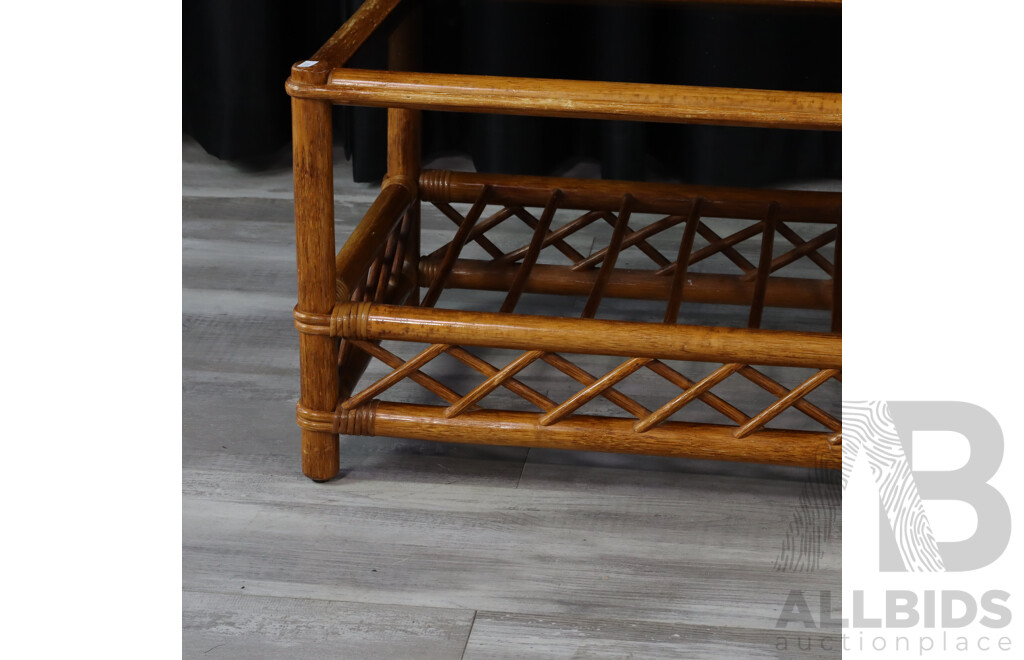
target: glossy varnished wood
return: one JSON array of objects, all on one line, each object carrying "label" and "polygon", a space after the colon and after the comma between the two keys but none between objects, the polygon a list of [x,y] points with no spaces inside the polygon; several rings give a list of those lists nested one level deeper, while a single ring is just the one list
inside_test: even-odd
[{"label": "glossy varnished wood", "polygon": [[338,300],[349,300],[359,281],[366,273],[371,263],[385,247],[385,240],[402,218],[413,199],[413,193],[405,186],[395,183],[386,185],[363,219],[347,239],[344,246],[335,257],[336,269],[336,294]]},{"label": "glossy varnished wood", "polygon": [[[305,312],[320,313],[332,309],[335,302],[336,267],[335,262],[333,177],[331,107],[328,103],[305,99],[292,99],[295,222],[298,274],[298,309]],[[336,366],[338,343],[334,338],[305,334],[300,334],[301,376],[300,404],[311,409],[332,410],[337,403],[339,388]],[[333,478],[339,470],[338,437],[335,433],[302,430],[302,467],[304,474],[316,481]]]},{"label": "glossy varnished wood", "polygon": [[[635,423],[632,428],[636,433],[646,433],[651,429],[662,424],[672,415],[689,403],[697,399],[703,394],[707,393],[713,386],[724,380],[744,365],[736,364],[724,364],[698,383],[692,385],[679,395],[651,414]],[[769,460],[765,462],[773,462]]]},{"label": "glossy varnished wood", "polygon": [[[687,273],[680,288],[683,301],[749,306],[754,294],[754,283],[740,276],[711,273]],[[766,306],[811,309],[832,309],[832,281],[821,279],[774,277],[768,280],[765,296]],[[521,271],[516,266],[496,266],[484,261],[463,259],[455,262],[446,281],[446,288],[508,291]],[[524,292],[586,296],[592,288],[598,275],[597,271],[577,272],[568,267],[536,264],[524,280]],[[668,300],[674,282],[673,277],[655,275],[648,271],[618,269],[605,288],[605,296],[641,300]],[[420,261],[420,286],[429,286],[435,279],[439,262],[435,260]]]},{"label": "glossy varnished wood", "polygon": [[634,358],[629,360],[599,379],[594,379],[592,383],[569,398],[557,407],[538,419],[538,425],[543,426],[549,426],[568,416],[612,386],[635,372],[650,362],[652,358]]},{"label": "glossy varnished wood", "polygon": [[520,314],[508,314],[442,309],[427,309],[382,305],[341,303],[336,308],[332,320],[320,319],[342,337],[483,346],[514,349],[698,361],[827,368],[842,368],[842,337],[835,334],[650,323],[593,319],[580,319]]},{"label": "glossy varnished wood", "polygon": [[543,208],[553,188],[562,192],[558,207],[569,209],[617,211],[627,193],[634,198],[633,212],[641,213],[687,214],[694,200],[701,199],[701,211],[704,216],[745,219],[762,217],[769,203],[776,203],[778,221],[841,224],[842,194],[837,192],[759,189],[662,183],[496,174],[427,169],[421,173],[420,193],[423,200],[450,203],[469,203],[475,200],[483,186],[489,186],[491,201],[496,204],[516,204]]},{"label": "glossy varnished wood", "polygon": [[831,433],[781,431],[768,430],[737,438],[731,426],[666,422],[643,433],[637,433],[631,420],[576,415],[549,426],[540,425],[535,414],[496,410],[471,411],[455,417],[447,417],[443,407],[383,402],[375,402],[362,410],[348,411],[349,416],[360,414],[363,434],[393,436],[445,442],[460,442],[630,453],[835,469],[841,467],[841,452],[826,443]]},{"label": "glossy varnished wood", "polygon": [[292,96],[325,100],[340,104],[376,107],[393,107],[426,110],[682,123],[812,130],[842,130],[841,94],[729,88],[451,74],[394,72],[354,69],[333,69],[326,84],[311,84],[292,79],[286,87]]},{"label": "glossy varnished wood", "polygon": [[341,27],[308,59],[293,65],[290,80],[307,84],[326,83],[330,71],[337,67],[344,66],[363,44],[382,24],[388,16],[399,4],[402,0],[365,0]]}]

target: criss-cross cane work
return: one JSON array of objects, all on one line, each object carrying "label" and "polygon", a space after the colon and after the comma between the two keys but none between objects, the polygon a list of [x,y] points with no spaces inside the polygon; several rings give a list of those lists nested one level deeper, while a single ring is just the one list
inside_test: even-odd
[{"label": "criss-cross cane work", "polygon": [[[426,170],[421,176],[420,194],[454,224],[450,240],[411,264],[406,249],[414,217],[386,193],[368,216],[387,208],[400,216],[345,302],[339,302],[331,316],[299,315],[300,329],[343,338],[339,351],[340,381],[348,384],[332,419],[300,412],[300,418],[317,428],[371,434],[397,434],[390,415],[412,416],[420,425],[415,431],[406,418],[404,434],[435,439],[445,426],[474,440],[477,432],[498,442],[516,443],[516,438],[487,432],[496,414],[535,440],[562,430],[631,437],[620,449],[755,461],[771,442],[786,438],[770,455],[774,462],[807,464],[840,443],[841,425],[835,415],[807,398],[828,382],[841,379],[838,326],[838,194],[766,191],[734,200],[735,190],[632,184],[630,192],[599,199],[588,180],[536,179],[527,193],[524,181],[495,177]],[[689,299],[747,308],[745,328],[718,328],[679,324]],[[766,306],[827,310],[822,333],[758,329]],[[580,317],[518,315],[515,308],[525,292],[580,297]],[[602,302],[614,298],[662,301],[664,314],[655,321],[603,321],[598,318]],[[479,289],[501,292],[501,304],[493,311],[437,308],[444,290]],[[623,384],[643,373],[655,375],[663,385],[650,388],[662,398],[649,407],[624,391]],[[397,385],[412,381],[434,396],[433,404],[384,402]],[[611,230],[607,244],[582,252],[571,244],[591,224],[604,222]],[[545,363],[564,377],[557,383],[545,378],[543,393],[522,376],[534,363]],[[740,386],[771,395],[758,409],[744,410],[730,401]],[[392,371],[357,389],[353,369],[362,370],[370,359],[380,361]],[[604,373],[593,374],[585,365],[589,354],[622,356],[623,361]],[[466,376],[450,368],[427,372],[443,354],[479,376],[466,390]],[[814,264],[821,277],[787,278],[781,271],[801,259]],[[689,406],[699,401],[718,414],[717,421],[687,421]],[[600,397],[622,414],[582,415],[579,410]],[[521,349],[501,367],[480,354],[491,348]],[[802,428],[776,427],[773,422],[789,409],[804,415]],[[635,248],[646,268],[618,268],[627,248]],[[427,344],[406,359],[381,343]],[[693,268],[718,256],[718,264],[739,272],[697,272]],[[687,374],[669,362],[708,363],[713,369]],[[487,407],[486,400],[499,387],[509,393],[501,408]],[[787,366],[799,379],[788,387],[767,372],[784,371]],[[468,244],[474,244],[491,259],[462,259]],[[506,249],[488,238],[504,226]],[[660,241],[674,226],[682,231],[670,242]],[[730,221],[734,229],[720,234],[715,226]],[[667,442],[672,436],[693,438],[690,443]],[[542,253],[551,254],[553,263],[539,264]],[[779,251],[778,235],[791,244]],[[650,221],[636,225],[641,210]]]},{"label": "criss-cross cane work", "polygon": [[[444,441],[616,451],[835,468],[841,464],[841,427],[836,415],[841,367],[841,197],[840,193],[749,189],[420,170],[420,109],[828,130],[841,129],[841,95],[833,94],[415,73],[417,9],[402,15],[406,0],[369,0],[312,58],[294,66],[286,88],[293,97],[299,297],[294,320],[301,334],[302,389],[296,415],[303,434],[303,471],[314,480],[330,479],[339,471],[338,434],[382,435]],[[378,198],[335,255],[330,110],[331,103],[388,107],[389,124],[388,174]],[[389,43],[389,72],[346,69],[346,61],[389,16],[396,19]],[[816,330],[794,329],[772,311],[785,307],[819,320]],[[743,318],[729,320],[722,310],[739,310]],[[715,310],[711,317],[693,313],[698,306]]]}]

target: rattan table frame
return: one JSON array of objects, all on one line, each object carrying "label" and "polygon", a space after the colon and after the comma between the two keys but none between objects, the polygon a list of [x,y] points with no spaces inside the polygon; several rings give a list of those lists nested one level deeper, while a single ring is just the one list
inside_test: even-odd
[{"label": "rattan table frame", "polygon": [[[805,398],[824,382],[841,378],[841,195],[837,193],[757,190],[632,182],[420,171],[421,109],[435,110],[841,131],[841,94],[417,73],[420,7],[410,0],[369,0],[308,60],[295,64],[285,87],[292,98],[298,298],[294,313],[300,336],[301,393],[297,409],[304,475],[321,482],[339,474],[339,434],[378,435],[455,442],[580,449],[833,468],[841,466],[841,421]],[[335,244],[331,104],[388,108],[388,170],[379,196],[337,253]],[[816,333],[759,329],[765,306],[830,309],[831,331]],[[683,300],[749,306],[748,328],[677,325]],[[665,301],[664,322],[611,321],[594,318],[604,296]],[[679,393],[652,412],[614,387],[642,368],[662,376]],[[586,296],[585,312],[577,319],[514,313],[523,292]],[[579,382],[580,391],[558,403],[515,378],[523,369],[540,360]],[[446,288],[471,288],[507,292],[500,312],[436,309],[433,305]],[[747,415],[711,390],[728,377],[739,377],[772,394],[775,401],[756,414]],[[450,242],[429,255],[420,255],[420,209],[423,202],[435,205],[457,225]],[[481,385],[462,395],[420,369],[443,353],[480,373]],[[388,71],[346,69],[346,63],[373,32],[390,22]],[[563,239],[586,224],[605,221],[613,228],[608,245],[588,257],[576,252]],[[532,228],[528,244],[505,252],[488,240],[485,231],[515,216]],[[446,402],[444,407],[381,400],[377,397],[405,378],[418,383]],[[675,422],[670,417],[696,399],[719,411],[728,424]],[[486,409],[481,400],[501,386],[538,408],[539,412]],[[687,267],[713,253],[724,254],[742,269],[738,276],[688,272]],[[774,271],[799,258],[811,259],[827,273],[828,279],[773,278]],[[671,260],[646,243],[650,236],[672,225],[684,226],[677,256]],[[622,356],[624,363],[602,376],[593,376],[565,355]],[[629,245],[641,248],[656,263],[653,271],[616,269],[616,256]],[[817,431],[767,428],[786,409],[799,410],[822,427]],[[763,365],[811,369],[813,374],[795,387],[786,387],[764,373]],[[623,409],[631,418],[577,414],[578,409],[599,395]],[[666,363],[669,359],[722,364],[708,375],[693,381]],[[501,368],[472,353],[471,347],[511,348],[521,354]],[[722,238],[711,227],[708,218],[751,219],[747,229]],[[385,340],[425,343],[427,348],[406,360],[380,346]],[[372,358],[386,363],[392,373],[359,390],[359,381]],[[573,263],[565,268],[536,263],[540,250],[551,247],[562,251]],[[732,246],[754,236],[762,242],[757,265],[745,260]],[[553,231],[550,223],[557,208],[584,211],[576,221]],[[664,214],[662,219],[634,231],[628,220],[635,213]],[[803,240],[787,223],[820,224],[819,236]],[[469,241],[489,252],[491,261],[459,258]],[[840,5],[835,0],[772,0],[771,5]],[[826,259],[817,250],[834,244],[834,258]],[[793,246],[781,255],[774,248],[785,239]],[[694,251],[698,233],[710,244]],[[451,204],[470,204],[468,212],[458,212]],[[487,205],[501,209],[484,218]]]}]

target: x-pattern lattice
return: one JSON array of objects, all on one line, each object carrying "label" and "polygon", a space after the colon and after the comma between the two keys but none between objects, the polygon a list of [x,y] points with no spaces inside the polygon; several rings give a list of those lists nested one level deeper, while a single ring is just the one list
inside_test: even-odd
[{"label": "x-pattern lattice", "polygon": [[[485,185],[468,213],[464,215],[445,202],[434,202],[435,207],[459,227],[453,239],[425,258],[429,261],[440,261],[440,266],[423,302],[428,307],[436,302],[455,263],[467,242],[476,242],[491,258],[491,263],[498,266],[519,265],[519,272],[501,311],[512,311],[541,250],[552,246],[570,260],[569,270],[576,272],[601,269],[588,300],[583,317],[593,317],[621,252],[635,246],[654,264],[653,274],[674,278],[665,320],[672,323],[677,316],[686,269],[719,253],[741,270],[740,281],[754,283],[748,326],[760,327],[769,277],[778,270],[806,257],[831,278],[836,278],[836,265],[819,251],[835,242],[838,261],[839,226],[835,226],[809,239],[804,239],[790,226],[778,218],[779,209],[776,203],[766,204],[761,219],[751,218],[751,224],[723,237],[712,228],[702,209],[703,200],[699,198],[680,204],[688,207],[687,213],[666,215],[636,230],[629,223],[635,200],[628,194],[623,196],[618,214],[600,210],[588,211],[554,230],[550,225],[563,193],[554,189],[539,218],[521,205],[506,205],[487,217],[483,217],[491,192]],[[514,216],[532,229],[533,235],[529,243],[504,252],[485,234]],[[599,220],[607,222],[613,229],[609,243],[587,256],[568,243],[567,238]],[[686,223],[675,259],[669,259],[647,240],[682,223]],[[736,246],[760,234],[760,255],[756,265],[741,254]],[[782,237],[793,247],[778,256],[774,255],[776,234]],[[699,234],[708,244],[695,250],[694,237]],[[838,328],[838,310],[834,310],[833,330]]]},{"label": "x-pattern lattice", "polygon": [[393,287],[395,279],[400,276],[406,260],[410,234],[413,230],[413,220],[409,214],[405,214],[400,222],[389,233],[367,271],[351,294],[349,301],[382,302],[386,300],[389,287]]},{"label": "x-pattern lattice", "polygon": [[[728,258],[751,280],[756,276],[757,267],[739,253],[734,246],[760,234],[764,235],[769,224],[763,218],[725,237],[721,236],[710,227],[706,218],[698,214],[696,230],[709,244],[687,255],[687,265],[691,266],[719,253]],[[575,271],[594,268],[604,260],[612,248],[608,245],[588,256],[583,255],[566,242],[566,238],[598,220],[603,220],[614,227],[617,215],[609,211],[588,211],[557,229],[545,230],[540,248],[553,246],[569,258]],[[529,251],[529,243],[505,252],[486,237],[486,233],[510,218],[517,217],[535,231],[541,221],[523,206],[513,205],[504,207],[473,226],[466,237],[466,242],[475,242],[489,254],[495,263],[508,265],[520,261]],[[773,272],[806,256],[830,276],[834,275],[834,264],[818,251],[834,242],[839,234],[838,226],[831,228],[807,241],[783,221],[775,221],[773,231],[787,239],[794,246],[789,251],[772,259],[768,272]],[[655,264],[655,274],[668,275],[675,271],[679,260],[670,260],[646,240],[687,220],[685,215],[667,215],[639,229],[626,225],[620,251],[635,245]],[[434,206],[457,225],[463,225],[468,220],[448,203],[434,202]],[[428,258],[439,258],[449,249],[451,242],[435,250]]]},{"label": "x-pattern lattice", "polygon": [[[835,434],[830,442],[841,442],[839,420],[806,399],[807,395],[832,378],[842,380],[839,369],[820,369],[796,387],[789,389],[750,365],[735,363],[724,364],[700,380],[693,381],[660,360],[649,358],[632,358],[600,377],[595,377],[560,354],[538,350],[525,352],[500,369],[460,346],[435,343],[408,360],[404,360],[374,342],[352,341],[353,345],[388,365],[393,371],[339,404],[343,410],[350,410],[366,403],[405,379],[414,381],[449,404],[444,414],[448,419],[477,408],[481,400],[499,387],[503,387],[541,410],[537,422],[542,426],[556,424],[599,395],[638,419],[633,428],[639,434],[661,425],[694,400],[700,400],[724,416],[737,426],[734,436],[741,438],[759,430],[784,411],[791,408],[800,411]],[[652,412],[613,386],[645,367],[681,390],[679,394]],[[584,386],[559,404],[514,377],[536,360],[542,360]],[[750,417],[711,391],[735,373],[774,396],[777,400]],[[425,365],[445,353],[485,376],[485,380],[463,396],[421,370]]]},{"label": "x-pattern lattice", "polygon": [[[411,215],[405,214],[402,219],[388,235],[387,239],[366,272],[350,295],[349,300],[357,302],[386,302],[389,294],[396,288],[396,280],[400,280],[407,255],[410,234],[413,230],[414,221]],[[338,366],[345,364],[352,358],[354,351],[353,343],[347,339],[343,339],[340,344],[338,355]],[[407,289],[409,294],[415,295],[419,290],[410,283]]]}]

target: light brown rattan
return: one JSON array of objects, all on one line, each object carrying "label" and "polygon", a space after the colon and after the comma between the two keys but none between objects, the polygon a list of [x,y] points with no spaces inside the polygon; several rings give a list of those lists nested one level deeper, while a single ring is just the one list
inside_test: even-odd
[{"label": "light brown rattan", "polygon": [[[300,333],[302,385],[296,416],[302,432],[303,473],[315,480],[331,479],[340,469],[338,434],[387,435],[439,441],[583,449],[838,468],[841,462],[841,424],[834,414],[807,398],[832,380],[841,380],[841,196],[837,193],[760,190],[664,184],[420,170],[421,109],[807,129],[841,130],[841,94],[417,73],[419,8],[404,0],[368,0],[312,58],[294,66],[286,87],[292,97],[295,162],[295,207],[299,293],[294,322]],[[378,198],[335,254],[330,111],[331,103],[388,107],[388,173]],[[814,333],[759,329],[770,307],[830,310],[829,327]],[[680,325],[680,312],[693,302],[746,307],[746,328]],[[345,65],[367,38],[388,22],[398,22],[389,39],[389,71],[354,70]],[[583,305],[578,317],[516,313],[525,293],[574,295]],[[610,299],[663,301],[665,312],[652,319],[624,322],[598,318]],[[461,288],[505,293],[497,311],[437,308],[443,293]],[[421,205],[430,204],[455,225],[449,242],[421,255]],[[639,373],[659,376],[658,401],[646,405],[627,392]],[[434,369],[443,355],[476,376],[475,385],[460,393],[445,370]],[[410,381],[437,398],[436,404],[384,400]],[[729,400],[741,386],[771,398],[757,410],[746,412]],[[585,254],[572,242],[603,224],[611,229],[608,241]],[[549,378],[542,391],[529,383],[538,365],[552,369],[564,389],[556,393]],[[816,430],[772,427],[788,410],[800,412]],[[816,264],[822,277],[787,277],[783,271],[798,260]],[[720,416],[718,423],[682,420],[698,401]],[[596,399],[604,399],[625,416],[581,414]],[[487,401],[501,389],[524,409],[495,409]],[[359,383],[371,360],[391,369],[371,383]],[[619,356],[618,365],[592,374],[594,356]],[[503,248],[496,234],[522,228],[520,244]],[[648,267],[621,266],[626,253],[643,253]],[[495,349],[516,352],[503,366],[490,363]],[[729,265],[733,272],[707,271],[706,259]],[[486,259],[463,256],[471,243],[488,255]],[[682,230],[671,251],[664,249],[664,238]],[[756,240],[757,255],[744,256],[741,246]],[[417,343],[408,359],[394,352]],[[809,2],[776,0],[767,4],[797,5]],[[572,220],[555,222],[557,214],[570,212]],[[560,254],[560,264],[541,257]]]}]

